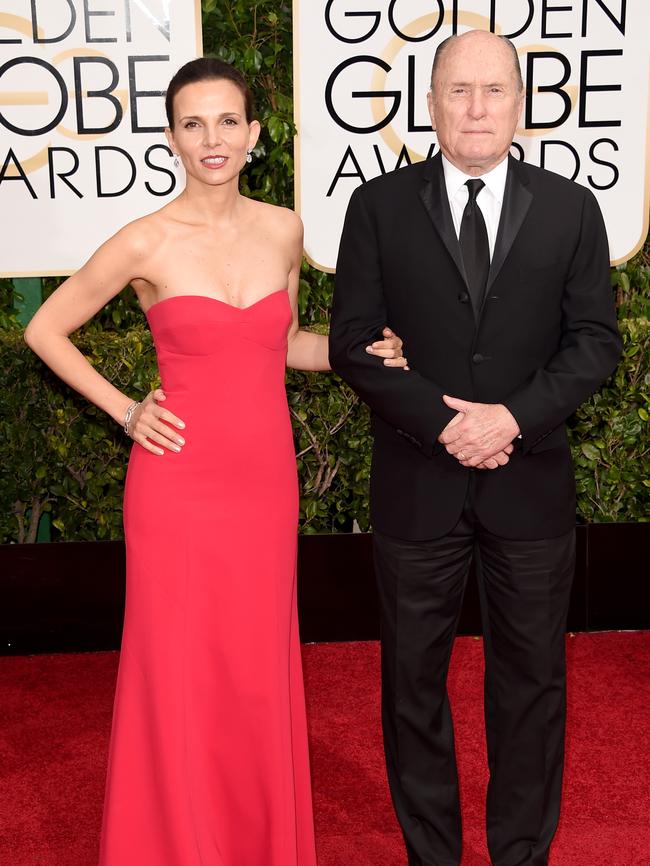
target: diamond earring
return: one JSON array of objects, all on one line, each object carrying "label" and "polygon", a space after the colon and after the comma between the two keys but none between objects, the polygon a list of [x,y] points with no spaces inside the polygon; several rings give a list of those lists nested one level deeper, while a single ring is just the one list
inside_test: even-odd
[{"label": "diamond earring", "polygon": [[178,154],[174,154],[174,158],[173,162],[174,168],[178,168],[180,164],[179,158]]},{"label": "diamond earring", "polygon": [[251,163],[253,159],[251,150],[249,150],[247,151],[246,162],[250,164]]}]

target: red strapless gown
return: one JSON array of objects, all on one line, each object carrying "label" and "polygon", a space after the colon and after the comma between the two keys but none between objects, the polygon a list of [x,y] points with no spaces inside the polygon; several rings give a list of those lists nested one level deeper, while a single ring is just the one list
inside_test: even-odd
[{"label": "red strapless gown", "polygon": [[185,421],[185,446],[180,454],[152,455],[136,444],[132,451],[126,484],[127,604],[113,723],[100,861],[102,866],[315,866],[307,736],[297,618],[295,573],[298,502],[295,455],[284,386],[288,326],[291,316],[287,293],[281,290],[243,310],[201,295],[172,297],[154,305],[148,312],[168,408]]}]

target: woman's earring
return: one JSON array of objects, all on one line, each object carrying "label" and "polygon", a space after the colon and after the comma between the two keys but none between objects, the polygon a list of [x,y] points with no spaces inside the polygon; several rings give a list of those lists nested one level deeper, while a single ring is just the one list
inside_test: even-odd
[{"label": "woman's earring", "polygon": [[174,168],[178,168],[180,164],[179,158],[178,154],[174,154],[174,158],[173,162]]},{"label": "woman's earring", "polygon": [[253,159],[251,150],[249,150],[247,151],[246,162],[250,164],[251,163]]}]

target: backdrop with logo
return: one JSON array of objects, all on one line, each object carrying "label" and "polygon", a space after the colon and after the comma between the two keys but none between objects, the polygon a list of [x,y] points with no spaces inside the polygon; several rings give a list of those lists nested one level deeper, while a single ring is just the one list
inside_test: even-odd
[{"label": "backdrop with logo", "polygon": [[181,64],[201,54],[200,0],[3,0],[0,16],[0,266],[0,276],[63,275],[74,272],[101,243],[129,221],[158,208],[177,193],[182,169],[174,170],[164,135],[164,93],[169,79]]},{"label": "backdrop with logo", "polygon": [[648,162],[650,7],[646,0],[429,0],[322,0],[294,0],[294,57],[296,140],[296,202],[305,224],[305,248],[310,262],[321,270],[333,271],[347,202],[358,183],[437,152],[437,143],[428,118],[426,99],[435,47],[447,36],[473,28],[488,29],[511,38],[517,48],[527,90],[525,104],[512,155],[571,178],[593,190],[603,211],[609,237],[611,263],[624,262],[641,247],[647,235],[650,186]]}]

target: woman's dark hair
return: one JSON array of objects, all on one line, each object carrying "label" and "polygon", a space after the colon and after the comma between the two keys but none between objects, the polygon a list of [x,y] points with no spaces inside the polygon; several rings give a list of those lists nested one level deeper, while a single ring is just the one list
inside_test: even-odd
[{"label": "woman's dark hair", "polygon": [[208,80],[227,80],[233,83],[240,91],[244,100],[246,121],[250,123],[254,118],[254,106],[251,92],[243,76],[236,68],[225,62],[215,58],[204,57],[193,60],[182,66],[171,79],[166,92],[165,105],[169,128],[173,130],[174,124],[173,106],[175,97],[180,89],[186,85]]}]

